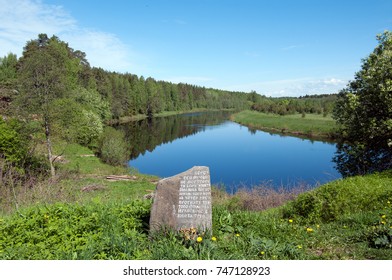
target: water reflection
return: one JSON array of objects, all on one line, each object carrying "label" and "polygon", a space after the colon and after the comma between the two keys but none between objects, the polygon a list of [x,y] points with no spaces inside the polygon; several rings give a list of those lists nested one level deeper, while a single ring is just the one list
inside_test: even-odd
[{"label": "water reflection", "polygon": [[251,187],[266,182],[278,187],[283,186],[293,186],[301,182],[315,186],[341,177],[334,167],[334,163],[331,161],[336,149],[334,144],[273,134],[247,128],[227,120],[230,113],[223,112],[188,114],[152,119],[150,123],[146,120],[131,123],[118,127],[124,130],[131,147],[131,155],[130,166],[138,169],[141,173],[154,174],[164,178],[184,171],[196,165],[210,166],[212,184],[223,184],[229,189],[233,189],[243,186]]},{"label": "water reflection", "polygon": [[166,143],[170,143],[176,139],[179,139],[193,135],[199,132],[220,124],[226,120],[227,120],[230,114],[229,112],[196,112],[164,117],[145,119],[116,126],[116,128],[124,131],[126,136],[127,142],[130,143],[130,158],[131,160],[145,154],[146,151],[152,152],[156,147]]}]

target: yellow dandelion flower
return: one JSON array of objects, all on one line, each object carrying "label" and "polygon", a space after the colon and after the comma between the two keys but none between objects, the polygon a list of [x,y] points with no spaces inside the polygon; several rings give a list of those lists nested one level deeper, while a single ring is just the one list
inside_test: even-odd
[{"label": "yellow dandelion flower", "polygon": [[238,237],[241,235],[237,233],[235,236]]},{"label": "yellow dandelion flower", "polygon": [[261,251],[260,254],[263,255],[266,253],[263,251]]},{"label": "yellow dandelion flower", "polygon": [[214,236],[210,239],[215,242],[216,240],[217,242],[217,238]]},{"label": "yellow dandelion flower", "polygon": [[298,250],[299,249],[302,249],[302,246],[301,245],[297,245]]},{"label": "yellow dandelion flower", "polygon": [[385,219],[386,217],[385,213],[384,215],[381,216],[382,219]]},{"label": "yellow dandelion flower", "polygon": [[314,230],[312,228],[308,227],[307,229],[306,227],[306,231],[309,233],[313,232]]},{"label": "yellow dandelion flower", "polygon": [[198,243],[202,242],[203,238],[200,236],[199,237],[198,236],[196,240]]},{"label": "yellow dandelion flower", "polygon": [[293,220],[291,219],[288,220],[289,223],[293,223]]}]

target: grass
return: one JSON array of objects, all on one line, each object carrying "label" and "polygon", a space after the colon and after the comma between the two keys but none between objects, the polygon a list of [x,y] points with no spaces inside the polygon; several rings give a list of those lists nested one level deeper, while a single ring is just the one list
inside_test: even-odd
[{"label": "grass", "polygon": [[[49,204],[58,202],[65,203],[86,203],[95,199],[105,203],[109,203],[113,201],[125,203],[135,199],[141,199],[145,195],[151,192],[155,189],[154,182],[158,179],[154,176],[140,174],[135,170],[119,166],[116,167],[105,164],[96,157],[90,149],[76,144],[65,144],[58,141],[54,147],[54,152],[61,155],[56,162],[57,175],[54,179],[39,180],[35,182],[33,187],[21,185],[15,185],[12,189],[0,188],[0,213],[6,214],[14,211],[21,206],[27,207],[32,205]],[[128,175],[131,174],[137,179],[130,181],[117,181],[113,182],[106,179],[107,175]]]},{"label": "grass", "polygon": [[246,110],[232,115],[231,119],[236,122],[251,128],[263,130],[278,133],[300,136],[304,136],[316,139],[332,139],[336,136],[335,133],[336,128],[335,121],[329,116],[323,117],[325,116],[314,114],[306,114],[304,117],[300,114],[282,116],[274,114],[269,114]]},{"label": "grass", "polygon": [[[63,163],[57,163],[59,176],[56,180],[39,182],[31,190],[16,185],[14,195],[10,195],[10,203],[1,200],[2,213],[0,217],[0,259],[282,259],[361,259],[392,259],[392,172],[361,176],[337,180],[312,190],[298,190],[294,192],[276,191],[261,186],[250,191],[242,190],[232,195],[213,187],[212,233],[200,234],[192,239],[179,232],[165,231],[150,234],[148,225],[151,200],[142,199],[144,195],[154,189],[153,177],[132,172],[138,178],[133,181],[108,182],[104,176],[112,173],[123,174],[130,171],[125,168],[115,168],[103,164],[95,157],[86,157],[91,151],[77,145],[71,145],[65,148]],[[16,210],[14,202],[19,205]]]}]

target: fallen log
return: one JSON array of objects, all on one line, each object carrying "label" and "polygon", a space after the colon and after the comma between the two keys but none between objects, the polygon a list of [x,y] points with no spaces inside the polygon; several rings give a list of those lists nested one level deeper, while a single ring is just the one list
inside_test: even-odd
[{"label": "fallen log", "polygon": [[106,176],[106,179],[110,181],[132,181],[137,179],[137,177],[136,176],[124,175],[108,175],[110,176]]}]

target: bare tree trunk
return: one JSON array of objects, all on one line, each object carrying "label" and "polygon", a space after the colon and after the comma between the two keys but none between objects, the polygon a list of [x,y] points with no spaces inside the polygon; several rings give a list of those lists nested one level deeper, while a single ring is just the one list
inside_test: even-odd
[{"label": "bare tree trunk", "polygon": [[46,141],[48,153],[48,158],[50,166],[51,175],[52,179],[55,175],[55,169],[53,164],[52,153],[52,146],[50,138],[50,132],[49,123],[47,118],[46,116],[44,121],[45,123],[45,129]]}]

